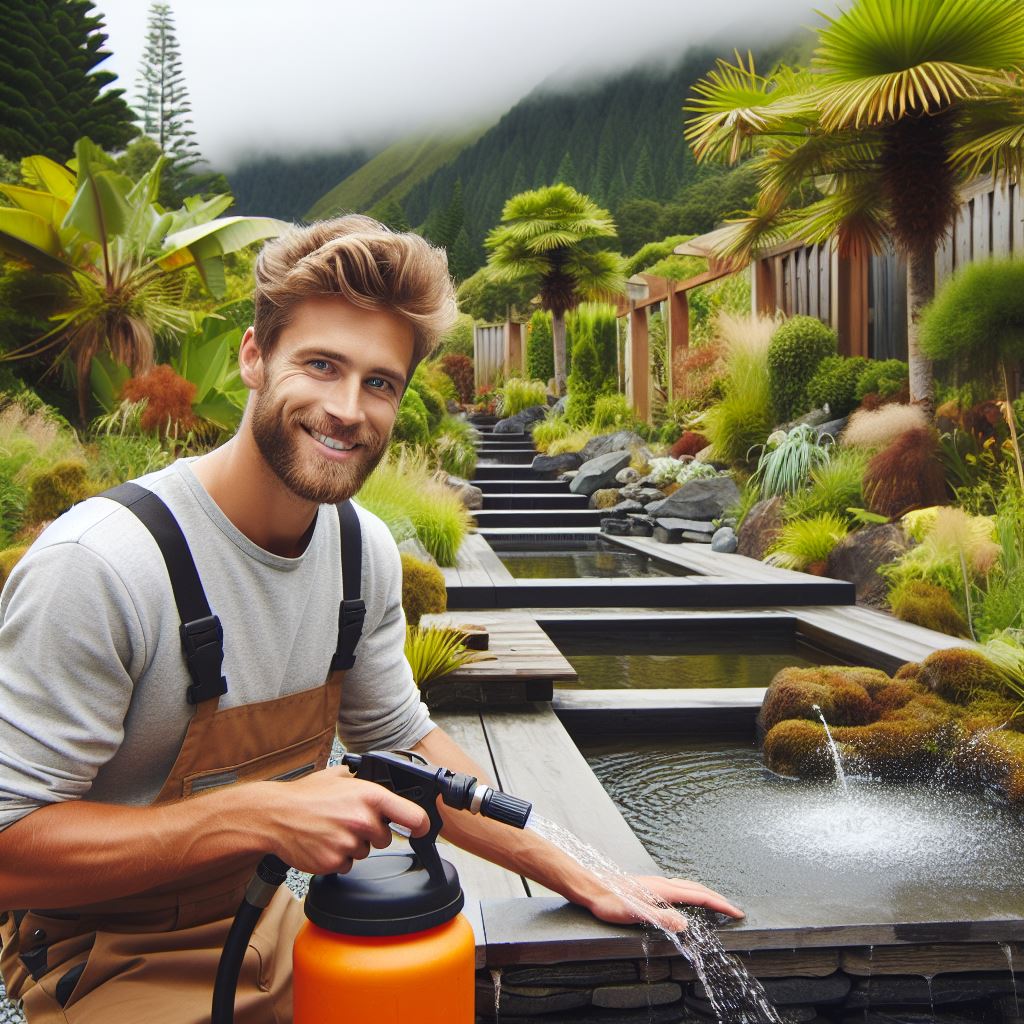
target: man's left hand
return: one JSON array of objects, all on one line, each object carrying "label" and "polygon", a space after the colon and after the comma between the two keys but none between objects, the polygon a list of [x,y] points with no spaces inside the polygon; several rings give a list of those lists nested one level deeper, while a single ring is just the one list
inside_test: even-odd
[{"label": "man's left hand", "polygon": [[698,883],[678,878],[667,878],[659,876],[629,876],[622,879],[625,895],[620,895],[608,890],[592,898],[586,906],[598,919],[617,924],[633,924],[643,919],[671,931],[683,931],[687,928],[685,914],[658,904],[699,906],[735,918],[745,917],[744,912],[730,903],[720,894]]}]

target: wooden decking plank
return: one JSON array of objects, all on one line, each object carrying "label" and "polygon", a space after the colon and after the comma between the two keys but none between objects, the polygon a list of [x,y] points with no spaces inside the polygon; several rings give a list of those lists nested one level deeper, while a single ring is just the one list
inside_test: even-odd
[{"label": "wooden decking plank", "polygon": [[[495,767],[504,790],[534,802],[536,813],[566,828],[628,871],[645,874],[659,873],[654,861],[629,827],[548,704],[535,704],[523,709],[487,711],[482,718]],[[532,896],[550,895],[550,891],[531,881],[528,886]]]},{"label": "wooden decking plank", "polygon": [[[521,897],[527,894],[520,876],[445,842],[442,855],[456,866],[467,899],[480,900]],[[454,739],[481,768],[487,781],[496,783],[496,774],[479,712],[446,711],[432,713],[432,719]]]}]

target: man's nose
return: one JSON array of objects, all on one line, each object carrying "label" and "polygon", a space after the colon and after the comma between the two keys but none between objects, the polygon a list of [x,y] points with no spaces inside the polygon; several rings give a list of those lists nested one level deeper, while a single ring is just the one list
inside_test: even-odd
[{"label": "man's nose", "polygon": [[337,381],[329,390],[325,398],[324,409],[325,413],[345,425],[358,424],[365,420],[365,411],[363,407],[363,392],[360,380],[354,378]]}]

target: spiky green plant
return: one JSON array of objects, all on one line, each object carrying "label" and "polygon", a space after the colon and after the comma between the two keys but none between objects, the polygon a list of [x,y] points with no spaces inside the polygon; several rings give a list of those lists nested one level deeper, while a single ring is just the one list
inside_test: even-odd
[{"label": "spiky green plant", "polygon": [[[841,254],[879,251],[889,242],[908,257],[908,341],[912,398],[931,402],[931,364],[919,349],[917,325],[921,310],[934,293],[936,246],[956,216],[959,186],[982,173],[1020,180],[1024,159],[1024,101],[1021,56],[1024,51],[1024,6],[1017,0],[857,0],[836,16],[825,15],[810,71],[780,66],[766,76],[756,72],[752,56],[723,61],[695,86],[686,135],[698,160],[721,160],[732,164],[753,153],[761,191],[755,209],[736,224],[722,251],[734,257],[750,252],[755,243],[793,237],[820,244],[836,236]],[[822,199],[801,205],[809,187],[821,187]]]},{"label": "spiky green plant", "polygon": [[467,479],[471,479],[476,469],[477,457],[475,444],[476,432],[465,419],[446,415],[442,420],[438,432],[430,443],[441,467],[447,473]]},{"label": "spiky green plant", "polygon": [[547,390],[545,382],[538,380],[528,380],[520,378],[509,378],[498,390],[498,398],[497,411],[500,416],[507,417],[512,416],[530,407],[546,405],[547,397]]},{"label": "spiky green plant", "polygon": [[814,428],[807,425],[798,425],[780,438],[772,434],[763,449],[754,474],[764,498],[792,494],[806,483],[812,470],[828,462],[828,453],[818,442],[818,438]]},{"label": "spiky green plant", "polygon": [[565,416],[550,416],[535,424],[532,431],[532,440],[537,450],[544,453],[548,452],[550,445],[555,441],[567,437],[575,428]]},{"label": "spiky green plant", "polygon": [[825,512],[832,513],[850,522],[853,518],[849,510],[860,506],[863,502],[862,481],[870,457],[862,450],[850,448],[839,448],[832,446],[827,460],[811,469],[809,485],[798,489],[785,500],[784,515],[788,518],[806,518]]},{"label": "spiky green plant", "polygon": [[501,224],[491,231],[484,243],[490,252],[488,268],[499,280],[522,282],[539,293],[541,308],[552,313],[554,373],[558,394],[565,394],[566,374],[565,314],[586,298],[602,299],[622,291],[624,284],[624,258],[606,248],[617,232],[611,216],[589,198],[562,183],[514,195],[504,206]]},{"label": "spiky green plant", "polygon": [[436,627],[407,626],[404,652],[417,686],[422,686],[433,679],[447,674],[466,664],[481,659],[481,653],[466,648],[463,642],[465,634],[456,629]]},{"label": "spiky green plant", "polygon": [[459,547],[470,526],[469,514],[454,491],[438,480],[426,452],[399,446],[390,452],[367,479],[356,496],[358,503],[380,517],[387,524],[397,542],[415,535],[441,566],[454,566]]},{"label": "spiky green plant", "polygon": [[769,562],[783,568],[802,570],[814,565],[824,563],[835,547],[847,535],[848,529],[846,522],[838,516],[830,513],[823,514],[784,523],[778,536],[769,551]]}]

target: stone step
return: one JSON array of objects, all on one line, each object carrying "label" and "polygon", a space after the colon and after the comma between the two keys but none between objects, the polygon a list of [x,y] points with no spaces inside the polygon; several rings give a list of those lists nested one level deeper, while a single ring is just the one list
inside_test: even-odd
[{"label": "stone step", "polygon": [[588,509],[588,496],[569,493],[539,493],[522,492],[509,494],[484,493],[483,510],[549,510],[554,511],[570,509]]},{"label": "stone step", "polygon": [[502,433],[478,432],[479,436],[478,441],[479,444],[494,444],[531,445],[531,440],[530,435],[523,433]]},{"label": "stone step", "polygon": [[569,510],[548,509],[511,511],[497,510],[482,510],[472,513],[479,528],[504,526],[514,526],[528,528],[547,526],[569,527],[576,526],[597,526],[605,512],[581,508]]},{"label": "stone step", "polygon": [[543,479],[511,479],[497,480],[483,479],[474,481],[474,485],[478,487],[486,494],[570,494],[568,481]]},{"label": "stone step", "polygon": [[473,483],[477,485],[482,481],[490,480],[501,481],[532,481],[538,479],[537,474],[530,468],[529,464],[502,464],[498,463],[482,464],[478,462],[475,473]]},{"label": "stone step", "polygon": [[529,466],[537,454],[531,449],[510,449],[500,450],[482,451],[478,450],[477,454],[479,462],[488,463],[522,465]]}]

